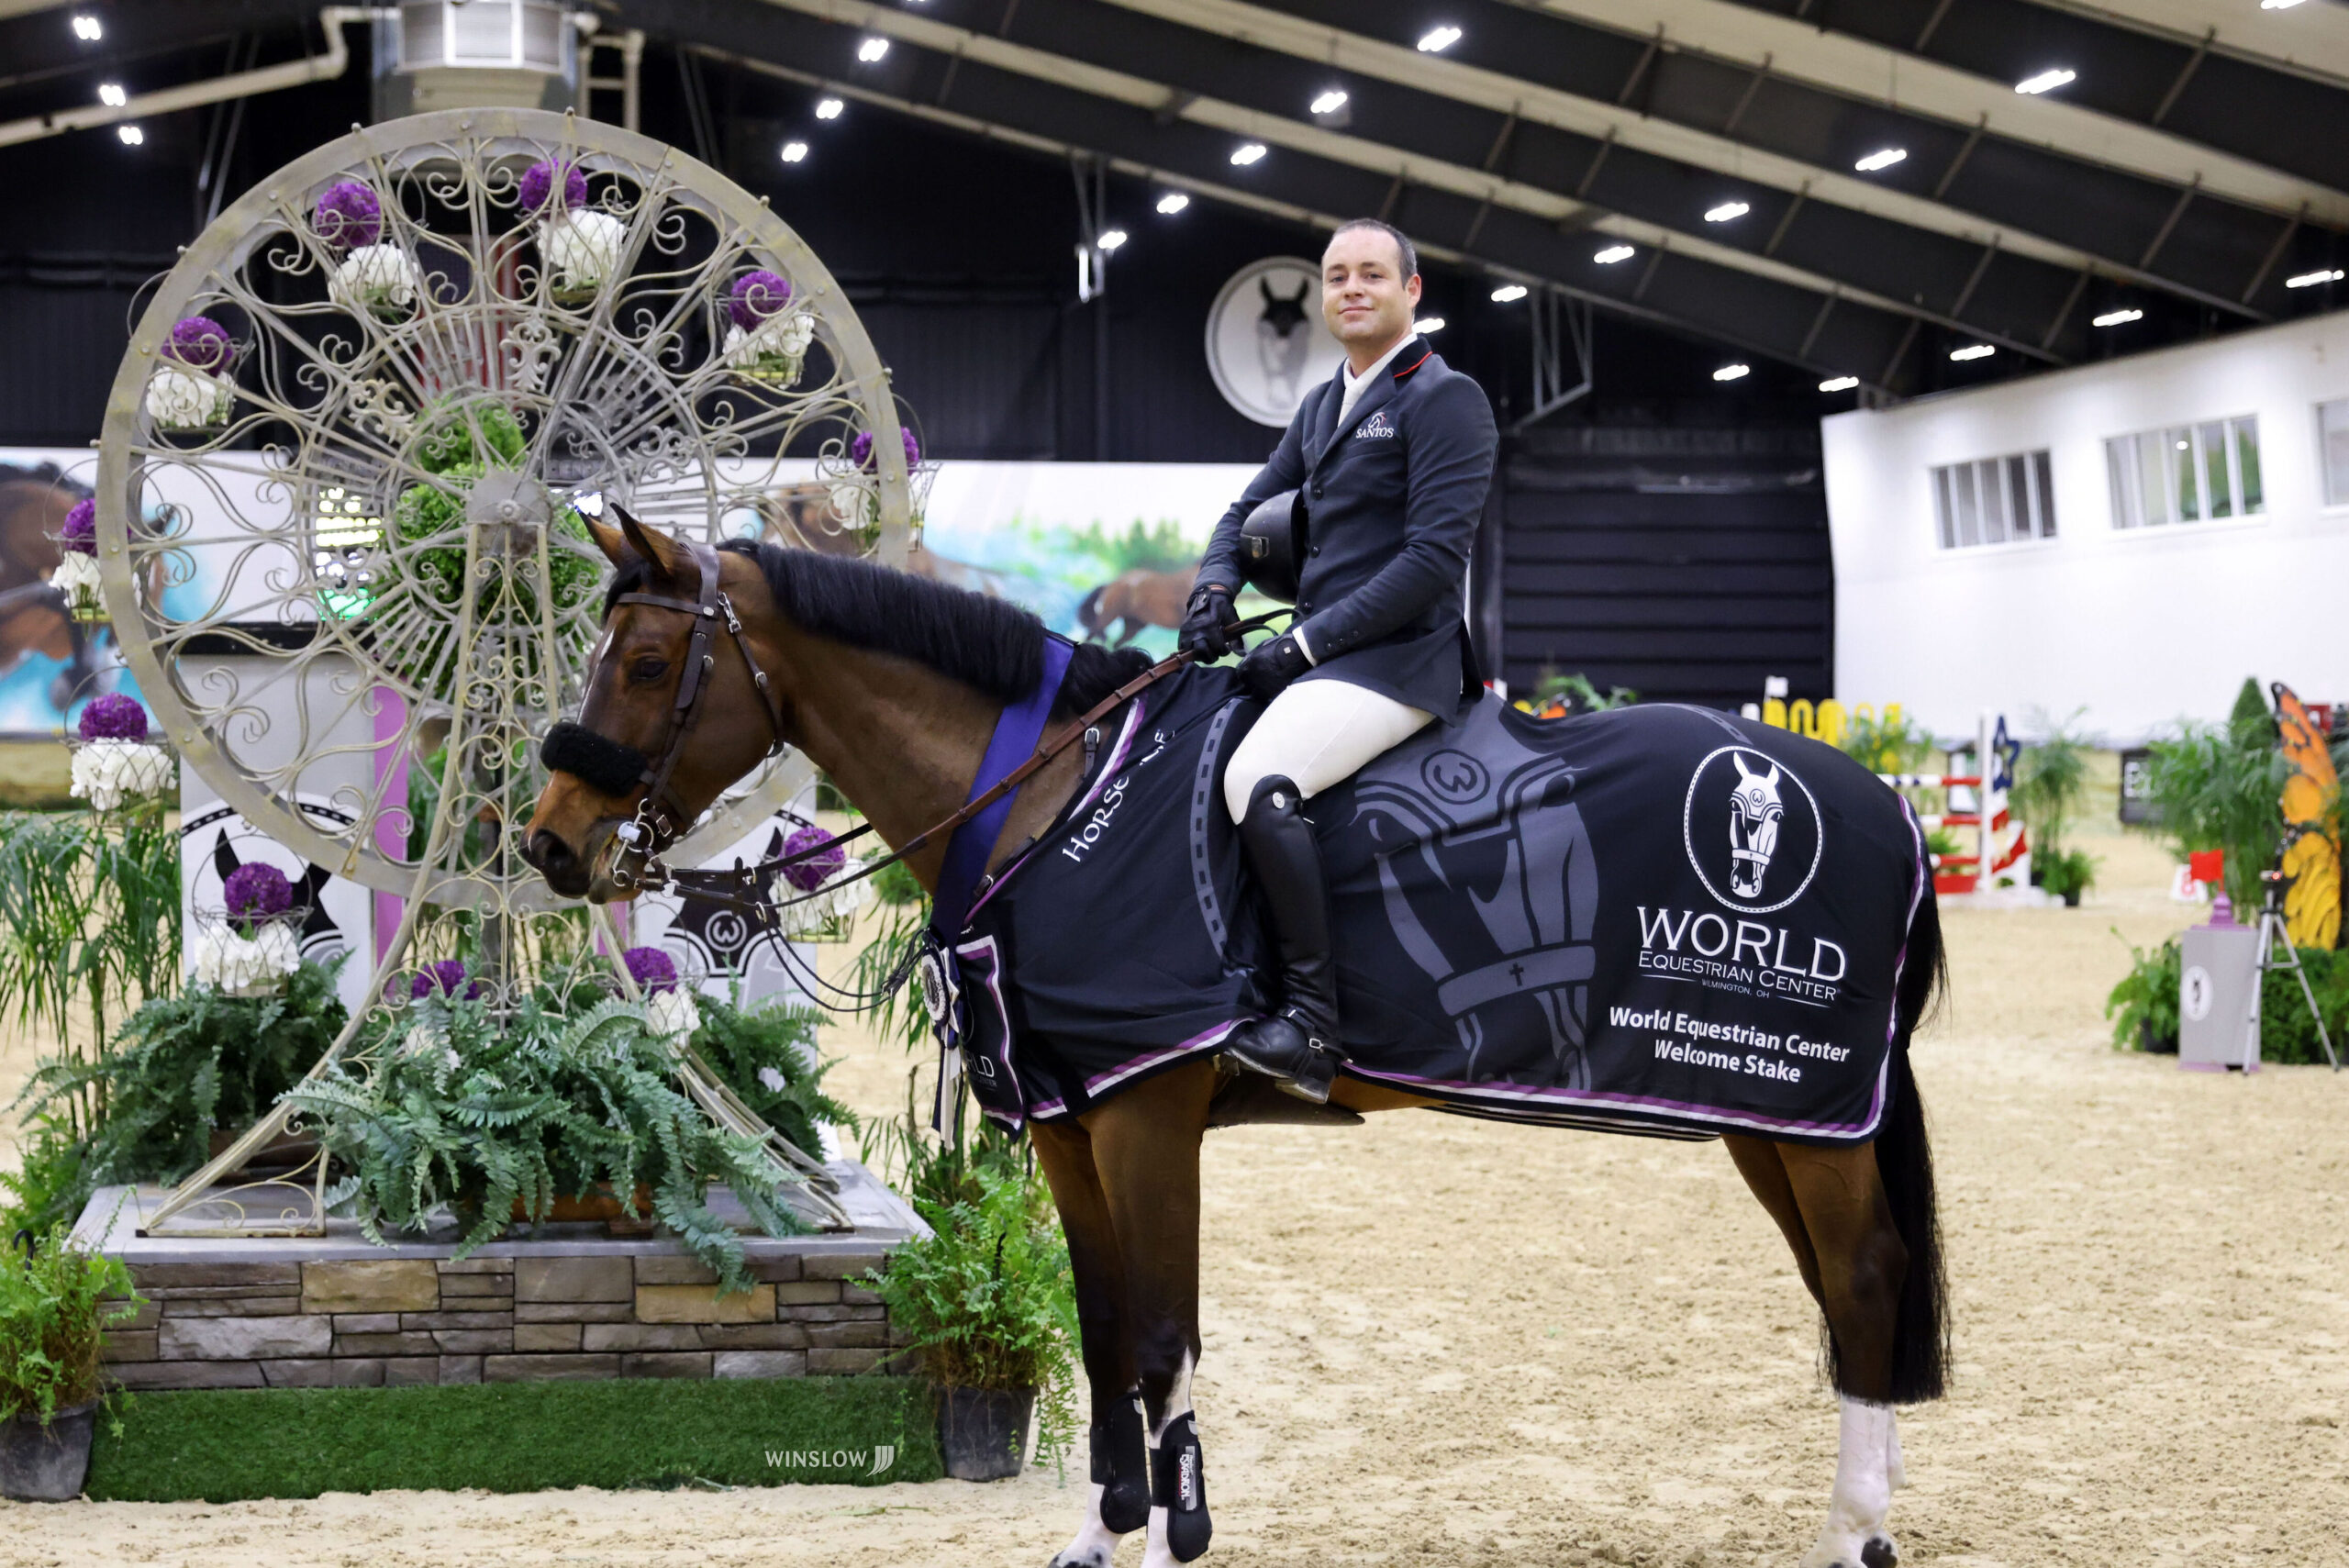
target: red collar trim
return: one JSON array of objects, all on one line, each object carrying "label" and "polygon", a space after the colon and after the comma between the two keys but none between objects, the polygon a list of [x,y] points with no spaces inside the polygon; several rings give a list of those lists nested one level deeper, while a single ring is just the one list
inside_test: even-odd
[{"label": "red collar trim", "polygon": [[1426,362],[1427,359],[1432,357],[1432,349],[1428,349],[1420,358],[1400,371],[1394,373],[1394,379],[1399,380],[1410,374]]}]

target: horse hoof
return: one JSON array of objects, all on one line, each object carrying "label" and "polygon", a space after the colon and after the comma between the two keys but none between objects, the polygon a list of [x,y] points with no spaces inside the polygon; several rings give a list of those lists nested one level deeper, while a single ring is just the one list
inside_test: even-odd
[{"label": "horse hoof", "polygon": [[1096,1547],[1081,1551],[1063,1551],[1052,1559],[1047,1568],[1111,1568],[1114,1547]]},{"label": "horse hoof", "polygon": [[1864,1545],[1861,1551],[1862,1568],[1896,1568],[1900,1557],[1896,1544],[1887,1535],[1878,1534],[1869,1539]]}]

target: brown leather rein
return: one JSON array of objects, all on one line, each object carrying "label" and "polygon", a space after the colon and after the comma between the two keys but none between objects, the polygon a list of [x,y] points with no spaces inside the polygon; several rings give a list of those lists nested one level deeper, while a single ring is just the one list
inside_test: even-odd
[{"label": "brown leather rein", "polygon": [[[761,667],[729,600],[718,587],[720,564],[716,550],[705,542],[680,541],[691,553],[702,580],[696,601],[635,591],[619,595],[614,606],[640,605],[693,617],[687,658],[672,708],[662,756],[640,777],[644,789],[634,816],[618,829],[623,849],[611,872],[614,883],[643,892],[668,891],[756,914],[761,925],[773,929],[780,911],[831,894],[907,859],[970,821],[1084,738],[1102,718],[1197,657],[1180,651],[1138,674],[1050,738],[1003,779],[885,856],[863,865],[853,873],[795,898],[776,901],[759,893],[762,883],[795,864],[829,854],[838,847],[874,831],[869,821],[836,838],[747,866],[738,859],[732,870],[671,870],[659,856],[694,819],[671,789],[671,780],[698,718],[716,657],[712,646],[720,617],[751,675],[774,737],[769,758],[785,747],[784,723],[770,680]],[[1280,609],[1227,627],[1233,635],[1264,628],[1289,610]],[[641,863],[634,870],[626,863],[632,855]]]}]

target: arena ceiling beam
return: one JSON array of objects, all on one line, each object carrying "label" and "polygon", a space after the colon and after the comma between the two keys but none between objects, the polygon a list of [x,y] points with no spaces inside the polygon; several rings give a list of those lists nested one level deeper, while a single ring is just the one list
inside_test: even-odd
[{"label": "arena ceiling beam", "polygon": [[1873,389],[1904,390],[1918,324],[1874,306],[1660,249],[1595,281],[1583,276],[1592,240],[1534,215],[1496,206],[1397,174],[1292,150],[1241,171],[1230,163],[1231,133],[1166,111],[1164,101],[1130,102],[908,41],[876,66],[860,66],[854,56],[864,33],[757,0],[618,0],[626,25],[670,30],[761,72],[1035,150],[1100,157],[1123,172],[1325,228],[1349,216],[1383,210],[1425,240],[1426,254],[1503,279],[1549,284],[1609,311],[1828,375],[1851,374]]},{"label": "arena ceiling beam", "polygon": [[[1920,321],[2049,363],[2065,362],[2044,345],[2075,282],[2070,274],[1971,248],[1892,227],[1832,248],[1809,244],[1817,217],[1799,243],[1778,255],[1765,242],[1793,228],[1794,205],[1752,217],[1746,247],[1723,242],[1699,215],[1742,188],[1697,170],[1651,169],[1635,154],[1621,161],[1611,184],[1635,198],[1630,211],[1590,206],[1574,194],[1573,171],[1597,156],[1599,144],[1564,150],[1546,145],[1542,127],[1505,150],[1513,130],[1503,118],[1433,95],[1374,83],[1366,89],[1389,100],[1364,119],[1398,128],[1374,140],[1281,113],[1310,99],[1321,80],[1285,55],[1230,43],[1188,28],[1071,0],[1024,0],[1016,31],[1051,43],[1043,49],[859,0],[770,0],[789,9],[1152,110],[1229,133],[1228,150],[1249,139],[1448,193],[1476,205],[1461,245],[1472,249],[1494,212],[1520,212],[1565,231],[1592,234],[1575,269],[1594,283],[1631,268],[1594,261],[1609,238],[1705,261]],[[1506,150],[1508,171],[1497,171],[1493,155]],[[1939,247],[1940,255],[1918,254],[1916,242]]]},{"label": "arena ceiling beam", "polygon": [[[2193,46],[2206,43],[2211,54],[2245,60],[2331,80],[2336,83],[2349,83],[2349,10],[2325,4],[2296,5],[2277,11],[2245,5],[2237,0],[2036,0],[2044,6]],[[1804,0],[1765,0],[1770,8],[1805,15]],[[1827,0],[1810,0],[1811,9],[1824,5]]]},{"label": "arena ceiling beam", "polygon": [[[2288,173],[2328,195],[2349,190],[2349,145],[2316,128],[2349,125],[2349,78],[2214,50],[2215,35],[2198,27],[2188,38],[2119,24],[2112,17],[2021,0],[1727,0],[1761,23],[1755,43],[1797,45],[1798,54],[1777,53],[1776,70],[1857,93],[1882,88],[1887,58],[1898,62],[1899,96],[1915,106],[1987,116],[1992,128],[2176,180],[2176,168],[2205,172],[2209,149],[2247,164]],[[1717,0],[1667,0],[1664,6],[1688,17],[1675,32],[1712,40],[1720,6]],[[2241,3],[2230,21],[2288,22],[2288,16]],[[2075,77],[2026,95],[2017,84],[2064,69]],[[2291,11],[2341,15],[2337,8],[2316,3]],[[1545,0],[1546,5],[1588,11],[1578,0]],[[2226,172],[2207,172],[2204,184],[2217,187]],[[1831,74],[1840,63],[1851,72],[1842,80]],[[2285,189],[2288,203],[2308,198]]]},{"label": "arena ceiling beam", "polygon": [[[2328,236],[2321,226],[2349,222],[2349,198],[2261,170],[2262,190],[2285,206],[2258,206],[2192,183],[2167,183],[1991,133],[1976,117],[1957,121],[1845,95],[1780,74],[1759,50],[1751,61],[1724,60],[1662,39],[1500,0],[1454,0],[1445,12],[1464,35],[1441,54],[1417,50],[1418,17],[1323,0],[1112,0],[1108,2],[1287,52],[1341,76],[1375,76],[1637,150],[1738,174],[1787,194],[2001,245],[2002,253],[2032,255],[2257,320],[2286,306],[2280,280],[2299,266],[2317,264]],[[1854,165],[1876,149],[1901,149],[1907,155],[1890,168],[1860,172]],[[1719,10],[1757,23],[1781,20],[1721,4]],[[2288,198],[2305,188],[2312,194],[2305,218]],[[1877,50],[1879,83],[1890,71],[1890,57]]]}]

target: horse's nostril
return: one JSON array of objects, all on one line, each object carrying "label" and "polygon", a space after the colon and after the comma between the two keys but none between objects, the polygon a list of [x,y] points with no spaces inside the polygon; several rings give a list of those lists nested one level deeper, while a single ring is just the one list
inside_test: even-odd
[{"label": "horse's nostril", "polygon": [[567,844],[550,829],[540,828],[532,833],[523,849],[524,859],[546,874],[557,873],[570,867],[574,858]]}]

